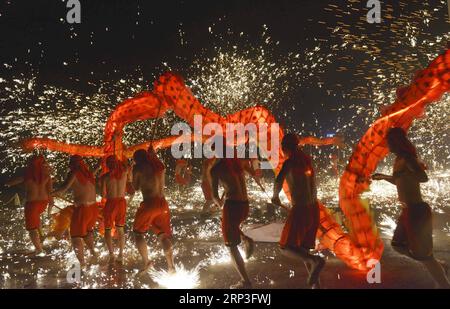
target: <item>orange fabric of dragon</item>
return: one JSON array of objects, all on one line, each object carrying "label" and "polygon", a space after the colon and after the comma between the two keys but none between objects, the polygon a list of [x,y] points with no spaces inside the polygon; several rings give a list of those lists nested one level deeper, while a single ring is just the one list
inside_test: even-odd
[{"label": "orange fabric of dragon", "polygon": [[[390,127],[401,127],[408,130],[413,120],[422,115],[426,106],[439,98],[450,89],[450,49],[443,54],[437,57],[427,68],[417,73],[411,84],[398,90],[398,97],[395,103],[382,111],[382,117],[374,122],[358,143],[341,178],[339,188],[340,206],[346,218],[347,234],[320,202],[320,227],[317,235],[322,246],[329,249],[350,267],[361,270],[367,270],[370,259],[380,260],[383,250],[383,245],[370,212],[360,198],[360,194],[369,187],[369,178],[380,160],[384,158],[388,152],[385,142],[385,134]],[[50,150],[85,156],[104,157],[115,153],[120,159],[131,157],[136,149],[146,149],[150,144],[156,149],[167,148],[180,137],[174,136],[127,147],[122,143],[123,129],[126,125],[137,121],[162,117],[168,110],[172,110],[179,117],[193,127],[195,115],[203,115],[203,125],[210,123],[218,123],[223,126],[227,123],[257,124],[262,123],[268,124],[268,137],[272,134],[270,125],[276,122],[275,117],[265,107],[255,106],[223,117],[204,107],[195,97],[179,75],[167,72],[156,81],[152,92],[144,92],[119,104],[107,120],[104,132],[104,145],[100,147],[85,145],[69,144],[50,139],[40,138],[29,139],[23,142],[23,149],[45,148]],[[299,144],[313,144],[318,145],[337,144],[339,139],[322,140],[313,138],[304,138]],[[285,158],[281,151],[278,166],[274,166],[275,174],[279,172]],[[194,141],[195,135],[183,137],[186,140]],[[283,186],[288,197],[290,196],[287,185]],[[279,141],[283,136],[283,130],[279,130]]]}]

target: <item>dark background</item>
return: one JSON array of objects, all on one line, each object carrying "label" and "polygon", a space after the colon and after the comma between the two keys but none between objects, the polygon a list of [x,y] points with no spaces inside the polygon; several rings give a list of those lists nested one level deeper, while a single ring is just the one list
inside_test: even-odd
[{"label": "dark background", "polygon": [[[186,65],[201,53],[203,57],[208,55],[208,45],[221,43],[212,41],[207,28],[214,24],[214,31],[226,33],[230,29],[236,33],[245,32],[247,44],[259,43],[262,24],[267,26],[274,41],[280,41],[278,52],[297,52],[315,46],[317,38],[328,41],[329,45],[343,43],[331,35],[331,28],[343,23],[350,25],[349,29],[359,35],[367,35],[370,40],[376,42],[382,56],[389,57],[394,50],[393,63],[411,53],[413,49],[398,44],[398,33],[393,32],[389,24],[416,14],[415,20],[421,22],[420,9],[444,6],[439,0],[423,1],[382,1],[382,10],[392,7],[392,19],[384,19],[381,24],[361,23],[367,12],[366,0],[346,4],[341,1],[307,0],[262,0],[192,1],[81,0],[81,24],[68,24],[65,20],[68,9],[65,1],[48,0],[28,1],[2,1],[0,8],[1,54],[2,62],[13,63],[13,69],[5,71],[2,75],[7,77],[31,68],[38,73],[37,84],[50,84],[78,90],[88,93],[97,90],[89,85],[89,81],[118,78],[140,67],[150,89],[157,70],[165,60],[169,62],[180,74],[185,75]],[[355,52],[330,65],[323,79],[328,87],[319,89],[316,85],[299,85],[298,91],[292,94],[293,101],[300,102],[303,111],[297,116],[303,120],[308,119],[304,115],[317,115],[325,122],[334,116],[329,111],[337,106],[351,105],[354,101],[331,99],[326,90],[332,89],[336,83],[345,83],[339,93],[348,93],[357,86],[366,85],[363,78],[355,76],[355,70],[362,61],[369,59],[364,53]],[[441,20],[433,20],[427,30],[432,34],[448,33],[448,23],[444,14]],[[415,60],[415,69],[427,64],[426,56],[419,54]],[[180,45],[179,29],[185,33],[188,44]],[[336,3],[336,12],[323,10],[329,3]],[[238,43],[240,39],[238,35],[228,35],[227,40]],[[363,69],[370,73],[377,64],[370,62]],[[351,14],[342,16],[340,9],[347,6]],[[335,72],[340,65],[348,68],[347,72]],[[66,66],[61,64],[68,59],[70,64]],[[382,11],[382,18],[386,17],[386,11]],[[392,88],[401,86],[393,83]],[[357,27],[358,20],[363,27]],[[78,34],[73,38],[69,37],[74,33]]]},{"label": "dark background", "polygon": [[[214,56],[215,50],[210,47],[219,45],[258,46],[261,42],[262,26],[266,25],[272,41],[280,41],[271,57],[277,58],[277,54],[300,53],[317,45],[317,40],[321,40],[324,56],[332,51],[331,46],[343,44],[342,34],[334,34],[333,29],[338,26],[345,27],[349,34],[366,38],[370,53],[356,49],[335,50],[332,60],[321,74],[296,85],[294,79],[288,96],[279,98],[272,111],[282,126],[305,130],[305,135],[323,136],[351,123],[345,134],[350,146],[359,139],[373,119],[363,113],[357,116],[355,106],[373,110],[373,104],[388,104],[393,102],[379,102],[374,98],[369,81],[375,77],[377,68],[387,75],[398,74],[398,79],[379,81],[380,86],[388,92],[408,82],[415,71],[429,64],[427,53],[440,53],[446,45],[445,40],[432,47],[420,42],[449,32],[446,6],[440,0],[418,1],[382,1],[382,24],[365,23],[367,1],[284,0],[196,1],[81,0],[81,24],[69,24],[65,21],[67,12],[66,1],[47,0],[29,1],[6,1],[0,3],[0,76],[7,80],[31,71],[35,78],[35,92],[45,85],[52,85],[80,92],[89,95],[98,91],[98,80],[117,80],[126,75],[133,75],[139,69],[149,90],[155,78],[165,71],[161,63],[166,62],[187,79],[192,75],[188,65],[200,57]],[[416,48],[406,44],[400,39],[406,36],[408,23],[418,27]],[[15,109],[22,103],[2,100],[0,115]],[[422,10],[432,11],[440,9],[425,27]],[[222,37],[213,36],[207,31],[210,26]],[[180,30],[187,44],[181,44]],[[239,36],[240,31],[245,33],[245,38]],[[0,98],[3,90],[0,86]],[[301,129],[299,123],[305,123]]]}]

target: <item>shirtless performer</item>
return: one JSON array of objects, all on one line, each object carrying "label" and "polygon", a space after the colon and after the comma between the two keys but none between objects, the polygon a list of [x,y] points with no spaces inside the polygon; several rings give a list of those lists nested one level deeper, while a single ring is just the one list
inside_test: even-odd
[{"label": "shirtless performer", "polygon": [[399,199],[403,207],[393,237],[391,244],[395,250],[399,252],[423,263],[430,273],[437,284],[442,288],[450,288],[450,284],[445,274],[443,267],[433,256],[432,221],[432,215],[430,206],[423,201],[420,190],[420,183],[428,181],[428,177],[425,171],[425,167],[419,160],[415,148],[407,138],[406,133],[402,128],[393,128],[388,131],[387,137],[387,141],[389,149],[396,157],[392,176],[381,174],[373,174],[372,180],[385,180],[396,185]]},{"label": "shirtless performer", "polygon": [[[248,217],[249,209],[249,205],[244,171],[245,173],[249,166],[245,160],[241,160],[237,158],[223,158],[215,160],[217,161],[211,169],[211,178],[213,201],[220,208],[222,208],[222,232],[225,244],[229,249],[230,254],[235,267],[242,280],[236,284],[231,286],[232,289],[249,288],[253,287],[246,271],[244,261],[238,249],[238,245],[243,241],[247,260],[253,253],[254,244],[252,239],[244,235],[240,228],[243,221]],[[219,183],[224,187],[224,193],[225,203],[220,199],[218,191]],[[225,140],[224,142],[224,148],[226,148]],[[218,157],[223,157],[219,154]]]},{"label": "shirtless performer", "polygon": [[325,260],[319,256],[311,254],[309,251],[315,247],[315,242],[318,226],[319,228],[319,212],[314,174],[311,159],[301,151],[298,145],[298,137],[294,134],[286,134],[282,141],[282,151],[286,155],[287,159],[284,163],[274,183],[274,191],[272,201],[275,205],[281,205],[279,194],[282,189],[283,184],[286,179],[291,195],[291,199],[292,207],[290,211],[281,235],[280,244],[281,253],[285,256],[292,259],[303,261],[309,274],[308,285],[314,288],[319,286],[319,275],[325,264]]},{"label": "shirtless performer", "polygon": [[99,212],[98,205],[96,201],[96,196],[95,179],[93,174],[86,165],[81,156],[75,155],[70,157],[69,164],[70,171],[61,189],[54,191],[52,196],[62,196],[67,190],[72,189],[73,193],[74,203],[75,203],[71,220],[70,229],[70,233],[72,240],[72,244],[76,255],[82,268],[86,265],[84,257],[84,242],[94,258],[94,263],[97,259],[97,254],[94,248],[94,241],[93,232]]},{"label": "shirtless performer", "polygon": [[126,212],[127,204],[125,198],[128,176],[128,168],[113,155],[106,158],[106,165],[109,171],[101,177],[101,181],[102,195],[106,200],[104,211],[105,240],[109,253],[109,260],[110,264],[114,264],[115,260],[111,229],[115,226],[119,239],[119,255],[116,262],[122,263],[123,259],[123,252],[125,243],[124,228],[126,216]]},{"label": "shirtless performer", "polygon": [[148,152],[141,150],[136,151],[133,156],[135,163],[133,170],[133,187],[137,190],[141,190],[143,198],[142,202],[136,213],[133,228],[136,241],[136,246],[142,258],[143,265],[141,269],[141,273],[147,271],[152,265],[148,258],[147,244],[145,238],[145,234],[150,228],[157,236],[159,241],[162,245],[167,262],[169,272],[175,272],[171,237],[172,233],[170,223],[170,213],[168,205],[164,195],[165,175],[165,168],[162,162],[158,158],[151,145]]},{"label": "shirtless performer", "polygon": [[29,233],[32,242],[35,248],[34,255],[42,255],[43,251],[39,229],[40,231],[41,221],[40,217],[47,207],[48,204],[53,205],[53,200],[51,196],[52,186],[52,181],[49,170],[49,166],[42,155],[30,157],[24,176],[13,179],[6,183],[7,187],[23,184],[26,191],[25,218],[25,226]]}]

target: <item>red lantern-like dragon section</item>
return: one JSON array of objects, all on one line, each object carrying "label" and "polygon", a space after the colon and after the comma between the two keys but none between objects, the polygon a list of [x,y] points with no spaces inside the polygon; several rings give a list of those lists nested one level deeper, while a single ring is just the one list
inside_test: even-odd
[{"label": "red lantern-like dragon section", "polygon": [[[396,102],[382,112],[382,117],[375,121],[357,144],[340,181],[339,190],[340,206],[346,218],[346,233],[324,206],[320,203],[320,227],[317,236],[322,246],[331,250],[340,259],[354,269],[365,270],[369,268],[368,261],[380,259],[383,251],[383,246],[369,209],[360,199],[361,193],[368,189],[370,176],[375,170],[378,163],[389,153],[384,139],[388,129],[392,127],[401,127],[407,130],[415,119],[422,115],[426,106],[437,100],[450,89],[450,49],[440,55],[425,69],[417,73],[409,86],[398,89]],[[203,125],[210,123],[218,123],[224,127],[226,123],[258,124],[265,122],[268,126],[268,136],[270,136],[270,125],[277,121],[270,111],[260,105],[223,117],[203,106],[194,96],[181,77],[172,73],[166,73],[156,81],[152,92],[144,92],[119,104],[107,120],[104,133],[104,145],[100,147],[84,145],[69,144],[50,139],[34,138],[24,141],[22,146],[27,152],[37,148],[44,148],[49,150],[84,156],[103,157],[114,153],[122,158],[129,158],[135,150],[148,147],[151,143],[156,150],[171,146],[178,136],[173,136],[125,148],[122,140],[124,126],[136,121],[163,117],[168,110],[173,110],[176,115],[187,122],[190,126],[194,126],[194,115],[203,115]],[[335,139],[319,139],[308,137],[300,141],[300,144],[326,145],[336,143]],[[281,152],[278,166],[274,166],[274,173],[278,173],[284,160]],[[279,141],[283,136],[283,130],[279,131]],[[290,196],[286,184],[283,189]],[[192,141],[194,136],[185,137]]]}]

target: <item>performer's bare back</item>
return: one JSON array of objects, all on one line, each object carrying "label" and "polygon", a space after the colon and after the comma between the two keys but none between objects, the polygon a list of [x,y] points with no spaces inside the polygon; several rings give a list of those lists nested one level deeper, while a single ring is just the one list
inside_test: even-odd
[{"label": "performer's bare back", "polygon": [[156,197],[164,197],[165,171],[165,167],[161,170],[155,171],[149,164],[144,166],[134,166],[133,171],[133,184],[134,188],[141,191],[143,196],[143,200],[146,201]]},{"label": "performer's bare back", "polygon": [[121,175],[120,179],[110,178],[109,174],[105,175],[103,179],[106,191],[106,198],[111,199],[116,198],[120,198],[125,197],[127,180],[128,178],[128,172],[126,171]]},{"label": "performer's bare back", "polygon": [[40,183],[37,183],[31,180],[25,180],[24,183],[26,194],[27,201],[40,201],[49,200],[50,198],[49,194],[50,192],[48,188],[51,186],[51,178],[47,175],[44,180]]},{"label": "performer's bare back", "polygon": [[[248,199],[244,171],[241,167],[242,172],[238,173],[231,171],[225,162],[225,160],[231,160],[229,159],[221,159],[211,170],[211,174],[214,179],[218,179],[223,186],[225,191],[225,199],[233,200],[238,201],[247,201]],[[238,160],[233,163],[242,164]]]},{"label": "performer's bare back", "polygon": [[413,162],[408,163],[404,158],[398,157],[395,159],[393,178],[395,186],[396,184],[399,200],[401,202],[407,205],[415,204],[423,202],[423,201],[420,189],[420,182],[428,181],[428,177],[417,161],[417,159]]},{"label": "performer's bare back", "polygon": [[291,194],[292,204],[295,205],[309,205],[315,203],[317,200],[315,183],[313,178],[313,174],[312,170],[307,169],[306,171],[301,167],[296,164],[294,160],[288,159],[284,164],[283,168],[288,186]]}]

